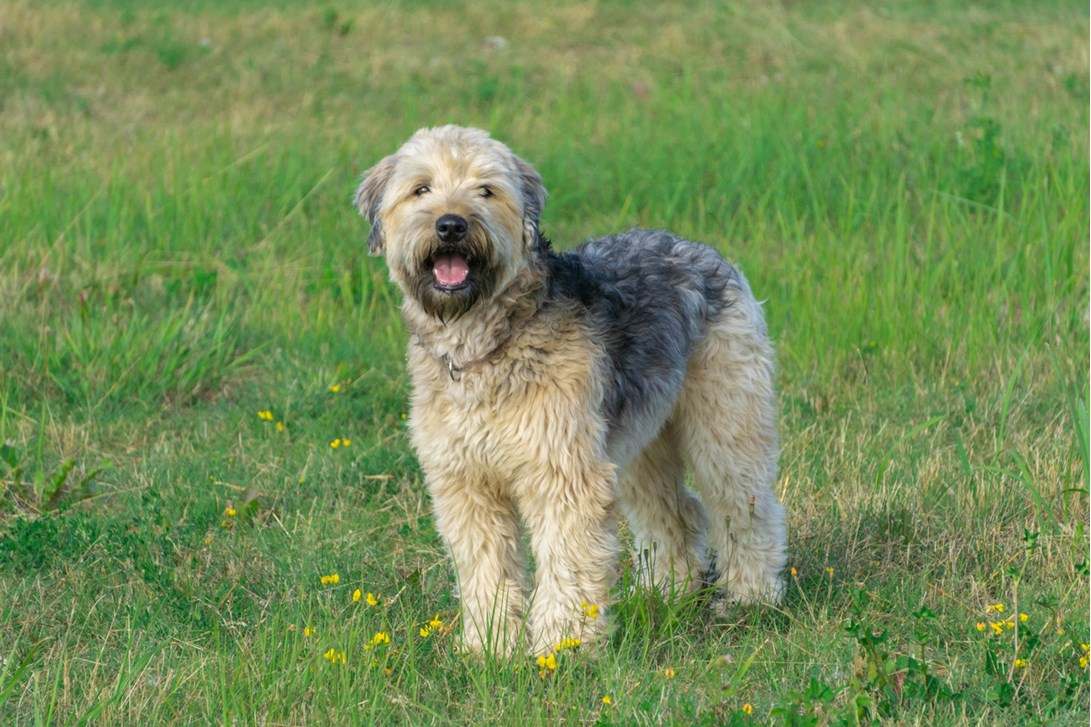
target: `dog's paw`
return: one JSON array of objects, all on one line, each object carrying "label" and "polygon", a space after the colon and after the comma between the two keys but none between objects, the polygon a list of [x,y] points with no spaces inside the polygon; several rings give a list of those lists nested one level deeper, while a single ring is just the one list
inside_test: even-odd
[{"label": "dog's paw", "polygon": [[775,575],[761,573],[749,578],[727,578],[722,580],[712,603],[713,609],[720,614],[732,607],[767,606],[776,606],[783,598],[786,587],[785,581],[779,574]]}]

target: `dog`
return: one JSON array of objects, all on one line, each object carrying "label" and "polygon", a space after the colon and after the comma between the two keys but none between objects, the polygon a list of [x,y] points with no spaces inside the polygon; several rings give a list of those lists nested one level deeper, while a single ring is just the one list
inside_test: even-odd
[{"label": "dog", "polygon": [[[773,354],[762,312],[742,273],[711,247],[661,231],[635,230],[591,240],[566,253],[555,252],[539,227],[547,193],[539,173],[484,130],[450,126],[418,130],[399,150],[366,171],[354,197],[357,209],[371,224],[368,252],[385,256],[391,279],[403,293],[402,313],[410,335],[407,359],[412,381],[409,430],[433,505],[436,523],[454,565],[461,608],[463,646],[470,650],[508,656],[523,648],[542,655],[573,639],[591,648],[608,634],[609,592],[618,568],[617,509],[626,516],[637,545],[636,571],[641,582],[679,595],[701,587],[716,561],[715,584],[732,603],[776,602],[782,595],[786,548],[784,511],[775,494],[778,449]],[[533,584],[528,576],[524,530],[534,564]],[[687,468],[696,492],[685,486]]]}]

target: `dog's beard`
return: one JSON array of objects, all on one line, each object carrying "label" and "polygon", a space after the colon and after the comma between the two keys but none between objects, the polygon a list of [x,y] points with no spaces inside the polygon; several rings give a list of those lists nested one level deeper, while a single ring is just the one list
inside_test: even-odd
[{"label": "dog's beard", "polygon": [[456,243],[445,243],[435,240],[424,256],[415,263],[414,270],[409,279],[410,293],[427,314],[442,321],[453,320],[466,313],[478,300],[491,294],[496,280],[496,274],[487,251],[487,245],[475,235]]}]

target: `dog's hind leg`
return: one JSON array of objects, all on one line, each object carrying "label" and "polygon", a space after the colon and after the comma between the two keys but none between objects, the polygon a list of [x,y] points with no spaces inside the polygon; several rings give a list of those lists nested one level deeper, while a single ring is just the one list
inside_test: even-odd
[{"label": "dog's hind leg", "polygon": [[717,552],[720,584],[731,602],[777,602],[784,591],[781,571],[786,563],[786,534],[784,510],[775,494],[778,447],[773,379],[774,368],[772,347],[768,340],[760,306],[753,298],[744,280],[728,289],[730,302],[711,323],[708,334],[691,357],[683,390],[675,411],[674,422],[681,447],[707,511],[710,544]]},{"label": "dog's hind leg", "polygon": [[634,460],[620,477],[619,490],[621,507],[635,536],[637,579],[641,585],[659,588],[666,595],[680,595],[701,584],[701,577],[707,566],[705,554],[706,514],[701,502],[684,484],[684,464],[672,424],[668,422],[660,433]]}]

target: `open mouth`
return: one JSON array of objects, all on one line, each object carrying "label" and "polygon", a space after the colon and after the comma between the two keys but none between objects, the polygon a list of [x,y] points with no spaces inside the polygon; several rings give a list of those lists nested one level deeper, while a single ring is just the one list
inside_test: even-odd
[{"label": "open mouth", "polygon": [[467,258],[456,253],[445,253],[437,255],[431,260],[434,285],[438,289],[450,292],[460,290],[468,285],[469,267],[469,262]]}]

